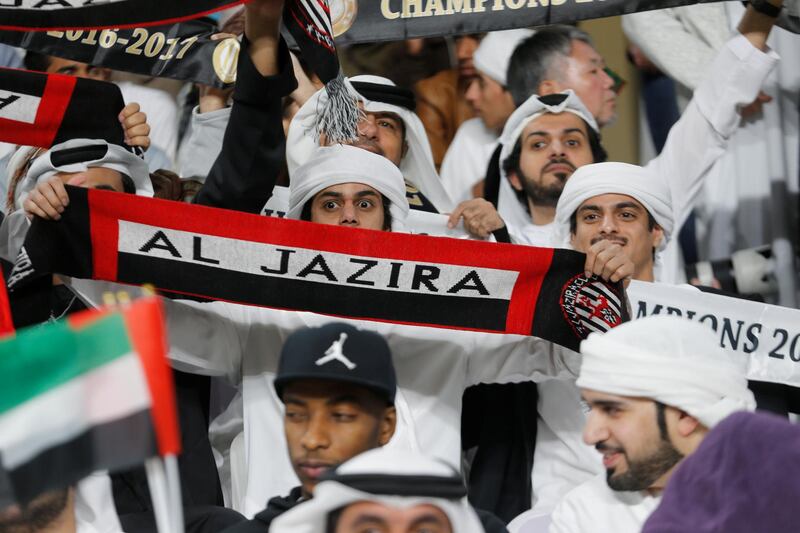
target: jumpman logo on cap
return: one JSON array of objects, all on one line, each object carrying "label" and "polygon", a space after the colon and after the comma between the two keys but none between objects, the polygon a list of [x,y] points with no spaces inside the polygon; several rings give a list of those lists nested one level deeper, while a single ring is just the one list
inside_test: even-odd
[{"label": "jumpman logo on cap", "polygon": [[355,364],[346,357],[342,351],[344,343],[348,336],[344,332],[340,335],[339,340],[333,342],[331,346],[326,350],[325,355],[315,362],[316,366],[321,366],[333,361],[338,361],[345,365],[348,370],[352,370],[356,368],[357,365]]}]

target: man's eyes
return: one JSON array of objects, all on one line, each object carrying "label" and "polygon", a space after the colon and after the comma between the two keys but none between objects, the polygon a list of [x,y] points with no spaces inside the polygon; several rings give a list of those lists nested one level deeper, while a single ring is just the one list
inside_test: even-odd
[{"label": "man's eyes", "polygon": [[366,209],[373,207],[373,202],[369,200],[360,200],[357,204],[359,208]]}]

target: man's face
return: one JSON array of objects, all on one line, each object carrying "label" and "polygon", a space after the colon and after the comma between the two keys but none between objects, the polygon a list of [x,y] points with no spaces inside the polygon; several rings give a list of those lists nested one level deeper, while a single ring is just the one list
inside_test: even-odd
[{"label": "man's face", "polygon": [[92,79],[99,81],[108,81],[111,71],[105,68],[97,67],[67,59],[50,56],[50,64],[47,69],[47,73],[54,73],[70,75],[80,78]]},{"label": "man's face", "polygon": [[480,43],[478,36],[472,35],[464,35],[456,38],[455,43],[456,45],[455,49],[458,66],[458,73],[461,80],[466,81],[471,79],[478,75],[474,66],[473,59],[474,54]]},{"label": "man's face", "polygon": [[595,49],[583,41],[573,40],[571,52],[564,62],[559,65],[560,71],[554,74],[557,80],[548,91],[542,91],[542,95],[572,89],[592,114],[601,127],[611,123],[616,115],[616,94],[612,89],[614,82],[610,76],[604,71],[605,61]]},{"label": "man's face", "polygon": [[336,524],[335,533],[452,533],[452,526],[446,514],[439,508],[430,504],[422,504],[404,508],[397,508],[374,502],[365,501],[351,504],[343,510]]},{"label": "man's face", "polygon": [[653,400],[612,395],[582,388],[582,397],[590,408],[583,434],[584,442],[594,446],[602,454],[609,487],[619,491],[640,491],[662,484],[663,479],[684,456],[673,445],[668,434],[664,435],[659,427],[656,404]]},{"label": "man's face", "polygon": [[601,240],[609,240],[623,247],[635,266],[634,279],[651,279],[653,264],[653,250],[659,246],[663,238],[663,230],[657,225],[650,229],[649,215],[644,206],[632,197],[626,195],[609,193],[590,198],[581,204],[576,211],[576,231],[571,237],[572,246],[576,251],[587,252],[592,245]]},{"label": "man's face", "polygon": [[[402,120],[397,114],[389,112],[365,112],[364,117],[358,124],[358,136],[357,140],[349,144],[383,156],[399,167],[407,149],[407,145],[405,141],[405,126]],[[330,144],[323,135],[320,139],[320,145],[325,146]],[[363,104],[359,103],[359,108],[363,108]]]},{"label": "man's face", "polygon": [[118,192],[124,192],[121,174],[118,171],[101,167],[91,167],[84,171],[73,173],[61,172],[57,174],[64,184],[78,186],[88,188],[110,190]]},{"label": "man's face", "polygon": [[359,183],[346,183],[329,187],[316,194],[312,199],[311,210],[311,221],[318,223],[378,230],[384,230],[384,208],[381,194],[375,189],[367,185]]},{"label": "man's face", "polygon": [[477,76],[471,82],[465,94],[467,100],[488,129],[495,131],[500,131],[515,108],[511,94],[499,83],[479,70]]},{"label": "man's face", "polygon": [[555,207],[566,181],[578,167],[592,163],[593,158],[585,122],[573,113],[565,112],[558,114],[545,114],[527,125],[520,136],[521,149],[520,154],[520,168],[523,176],[517,176],[515,172],[509,175],[510,184],[517,190],[523,190],[535,205]]},{"label": "man's face", "polygon": [[284,428],[293,469],[300,480],[305,494],[310,495],[322,474],[355,456],[365,451],[382,446],[388,442],[394,432],[396,417],[394,407],[388,407],[385,402],[375,394],[364,388],[336,381],[320,380],[299,380],[285,386],[282,397],[285,407]]}]

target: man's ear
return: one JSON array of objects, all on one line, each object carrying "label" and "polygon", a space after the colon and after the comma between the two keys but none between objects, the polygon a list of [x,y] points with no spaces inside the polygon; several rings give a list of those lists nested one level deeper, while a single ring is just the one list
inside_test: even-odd
[{"label": "man's ear", "polygon": [[698,429],[703,427],[701,423],[694,417],[682,411],[681,410],[677,423],[677,430],[680,436],[685,438],[691,435]]},{"label": "man's ear", "polygon": [[543,80],[539,85],[537,94],[540,96],[562,92],[563,90],[560,83],[555,80],[547,79],[549,80]]},{"label": "man's ear", "polygon": [[401,159],[405,157],[407,153],[409,146],[408,147],[408,142],[404,140],[401,154]]},{"label": "man's ear", "polygon": [[507,175],[509,181],[513,188],[517,191],[522,191],[523,189],[522,184],[516,172],[511,170]]},{"label": "man's ear", "polygon": [[389,406],[384,411],[379,430],[379,442],[382,447],[387,444],[395,433],[397,417],[396,414],[396,410],[394,406]]},{"label": "man's ear", "polygon": [[661,228],[657,223],[651,231],[651,235],[653,236],[653,248],[658,249],[663,241],[664,239],[664,232],[662,228]]}]

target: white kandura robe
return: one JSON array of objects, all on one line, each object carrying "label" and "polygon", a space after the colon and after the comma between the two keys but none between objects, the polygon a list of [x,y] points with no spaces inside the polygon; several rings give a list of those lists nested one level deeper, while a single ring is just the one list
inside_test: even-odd
[{"label": "white kandura robe", "polygon": [[473,198],[472,189],[475,185],[484,179],[490,158],[498,143],[498,134],[486,128],[481,118],[471,118],[460,125],[445,155],[440,170],[440,176],[445,189],[453,200],[456,205],[462,202]]},{"label": "white kandura robe", "polygon": [[[398,419],[396,433],[388,445],[438,457],[458,468],[461,458],[460,431],[461,400],[464,389],[474,384],[575,379],[579,365],[579,354],[535,337],[483,333],[334,318],[311,313],[283,311],[219,302],[200,303],[182,300],[165,300],[172,364],[176,369],[205,375],[224,376],[241,390],[242,406],[232,405],[221,417],[228,415],[234,435],[228,435],[230,442],[239,431],[236,417],[243,412],[244,428],[243,457],[230,457],[230,465],[246,466],[246,475],[233,479],[232,493],[239,496],[232,507],[248,516],[263,510],[269,498],[287,494],[298,482],[289,462],[283,427],[283,407],[274,390],[273,383],[281,347],[288,335],[301,327],[316,327],[332,321],[344,321],[382,334],[390,345],[398,381],[396,404]],[[69,280],[70,286],[89,304],[97,303],[110,284],[83,280]]]},{"label": "white kandura robe", "polygon": [[[767,43],[781,55],[781,62],[767,78],[761,90],[773,97],[773,101],[763,105],[762,112],[741,120],[740,127],[730,139],[728,149],[710,171],[705,183],[698,214],[701,257],[712,259],[728,258],[733,251],[766,244],[777,238],[789,236],[796,241],[798,224],[795,206],[791,202],[798,194],[798,168],[800,145],[798,122],[800,95],[800,36],[775,27]],[[738,1],[717,4],[695,5],[628,15],[622,19],[626,33],[661,70],[678,82],[679,96],[696,89],[707,73],[708,65],[731,31],[736,28],[745,8]]]},{"label": "white kandura robe", "polygon": [[[702,187],[705,172],[725,150],[727,140],[738,125],[737,103],[753,101],[763,82],[778,60],[777,55],[771,51],[764,53],[754,47],[743,36],[738,35],[727,43],[718,55],[708,78],[697,91],[681,118],[672,129],[662,154],[647,166],[661,178],[667,180],[672,195],[673,215],[677,228],[687,218]],[[585,418],[581,410],[579,394],[573,379],[539,384],[539,420],[532,476],[533,496],[532,509],[548,513],[570,489],[590,479],[602,470],[600,455],[582,442],[582,434]],[[538,246],[555,246],[554,224],[538,225],[528,223],[518,228],[510,227],[509,231],[515,242]],[[656,275],[657,280],[664,283],[678,283],[680,279],[679,257],[675,238],[660,255]]]},{"label": "white kandura robe", "polygon": [[606,483],[605,474],[601,474],[569,492],[551,515],[550,533],[639,533],[647,518],[657,507],[660,501],[660,496],[653,496],[645,492],[624,492],[611,490]]}]

